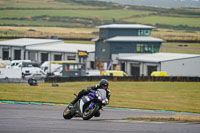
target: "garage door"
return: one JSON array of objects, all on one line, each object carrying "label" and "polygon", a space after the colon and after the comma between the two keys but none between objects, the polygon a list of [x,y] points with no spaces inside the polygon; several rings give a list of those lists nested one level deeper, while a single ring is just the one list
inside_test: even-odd
[{"label": "garage door", "polygon": [[148,72],[148,76],[150,76],[153,71],[157,71],[157,66],[147,66]]}]

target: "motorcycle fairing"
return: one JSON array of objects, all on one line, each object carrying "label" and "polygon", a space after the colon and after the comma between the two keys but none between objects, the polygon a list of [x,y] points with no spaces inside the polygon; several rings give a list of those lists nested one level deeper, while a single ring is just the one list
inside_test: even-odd
[{"label": "motorcycle fairing", "polygon": [[[85,104],[95,99],[97,92],[99,94],[100,93],[99,97],[100,96],[101,97],[101,101],[104,101],[102,100],[107,99],[106,96],[106,91],[103,89],[98,89],[97,91],[89,93],[88,95],[84,96],[80,99],[79,104],[78,106],[81,114],[83,113],[84,107]],[[90,110],[95,104],[93,101],[89,106]]]},{"label": "motorcycle fairing", "polygon": [[84,102],[81,98],[79,106],[81,113],[82,115],[83,111]]},{"label": "motorcycle fairing", "polygon": [[92,100],[93,99],[95,99],[91,97],[87,95],[88,96],[83,96],[81,100],[85,103],[86,103]]}]

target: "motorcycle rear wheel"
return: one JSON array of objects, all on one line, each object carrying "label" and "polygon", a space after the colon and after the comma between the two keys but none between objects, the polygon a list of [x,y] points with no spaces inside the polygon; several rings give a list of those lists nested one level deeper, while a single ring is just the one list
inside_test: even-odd
[{"label": "motorcycle rear wheel", "polygon": [[90,103],[85,109],[83,113],[83,117],[82,115],[83,119],[84,120],[88,120],[92,118],[96,113],[99,109],[100,108],[98,104],[93,104],[95,105],[91,108],[93,109],[89,109]]},{"label": "motorcycle rear wheel", "polygon": [[74,116],[68,106],[67,106],[63,113],[63,118],[66,119],[70,119]]}]

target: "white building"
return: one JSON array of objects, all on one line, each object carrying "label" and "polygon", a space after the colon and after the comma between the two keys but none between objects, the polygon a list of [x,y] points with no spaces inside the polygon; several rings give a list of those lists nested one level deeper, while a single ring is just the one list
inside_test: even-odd
[{"label": "white building", "polygon": [[[87,63],[87,69],[94,68],[95,66],[95,45],[87,44],[79,44],[65,43],[61,40],[43,39],[37,39],[23,38],[21,39],[16,39],[12,40],[0,41],[0,59],[6,60],[10,58],[13,60],[30,60],[35,61],[41,63],[45,61],[51,61],[62,60],[75,61],[80,62],[77,54],[79,50],[89,52],[88,57],[86,61]],[[163,53],[119,53],[111,55],[111,58],[114,64],[120,65],[120,69],[128,73],[128,75],[135,76],[146,76],[150,75],[152,71],[166,71],[169,76],[196,76],[200,77],[200,55],[190,54]]]},{"label": "white building", "polygon": [[6,60],[10,59],[15,60],[30,60],[35,61],[41,63],[45,61],[70,60],[68,61],[78,61],[78,54],[77,56],[78,50],[84,51],[87,51],[89,54],[87,60],[87,68],[90,68],[94,66],[94,56],[95,46],[90,44],[80,44],[66,43],[65,44],[63,40],[43,39],[37,39],[24,38],[20,39],[16,39],[12,40],[0,41],[0,59]]},{"label": "white building", "polygon": [[155,53],[151,54],[119,54],[118,57],[119,62],[120,60],[121,65],[121,69],[125,71],[130,75],[135,76],[148,76],[150,75],[152,71],[166,71],[169,77],[170,76],[196,76],[200,77],[200,55],[190,54],[186,54],[168,53]]}]

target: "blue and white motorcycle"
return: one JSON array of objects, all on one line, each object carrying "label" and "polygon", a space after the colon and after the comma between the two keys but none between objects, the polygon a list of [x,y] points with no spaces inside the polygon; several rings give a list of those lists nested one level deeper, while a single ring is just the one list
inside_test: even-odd
[{"label": "blue and white motorcycle", "polygon": [[103,89],[99,89],[95,90],[97,91],[91,92],[87,95],[82,97],[73,107],[67,106],[63,113],[64,120],[65,119],[71,119],[73,117],[82,117],[84,121],[85,120],[88,120],[92,118],[93,116],[98,117],[100,116],[100,108],[101,110],[103,106],[106,106],[109,102],[106,96],[106,91]]}]

